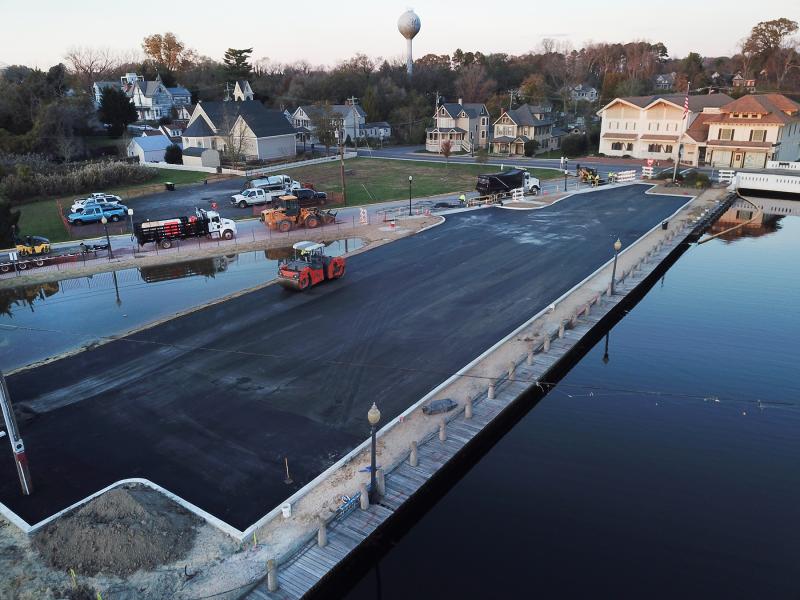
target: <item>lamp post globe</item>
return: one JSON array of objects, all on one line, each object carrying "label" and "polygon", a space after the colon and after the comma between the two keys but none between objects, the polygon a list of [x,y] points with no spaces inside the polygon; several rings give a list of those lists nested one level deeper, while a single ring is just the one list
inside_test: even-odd
[{"label": "lamp post globe", "polygon": [[134,239],[134,234],[133,217],[134,211],[131,207],[126,210],[130,220],[131,236],[131,241],[135,240]]},{"label": "lamp post globe", "polygon": [[616,252],[619,252],[621,250],[622,244],[619,238],[615,241],[614,246],[614,248]]},{"label": "lamp post globe", "polygon": [[377,468],[376,461],[376,427],[380,420],[381,414],[375,403],[372,406],[368,411],[367,416],[371,429],[371,450],[370,479],[369,498],[370,504],[375,503],[378,497],[376,472]]},{"label": "lamp post globe", "polygon": [[102,216],[101,219],[101,223],[104,225],[106,225],[108,221],[106,217],[104,216]]},{"label": "lamp post globe", "polygon": [[412,205],[411,207],[412,199],[412,186],[413,176],[409,174],[408,178],[409,190],[409,209],[408,213],[410,217],[412,214]]},{"label": "lamp post globe", "polygon": [[101,222],[104,228],[107,242],[108,250],[108,254],[109,260],[114,258],[112,249],[107,224],[108,220],[104,214],[101,218]]},{"label": "lamp post globe", "polygon": [[616,274],[617,261],[619,252],[622,247],[622,243],[618,237],[613,246],[615,252],[612,273],[610,288],[611,295],[614,295],[615,282]]}]

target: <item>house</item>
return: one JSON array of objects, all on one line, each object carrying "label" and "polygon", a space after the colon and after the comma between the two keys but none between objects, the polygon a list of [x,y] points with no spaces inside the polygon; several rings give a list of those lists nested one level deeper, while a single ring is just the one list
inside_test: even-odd
[{"label": "house", "polygon": [[195,105],[190,103],[182,106],[176,107],[177,119],[181,121],[188,121],[194,111]]},{"label": "house", "polygon": [[163,135],[146,135],[144,136],[132,138],[127,147],[127,156],[132,157],[137,157],[140,163],[143,164],[150,162],[164,162],[164,156],[166,148],[173,144],[172,140],[168,137]]},{"label": "house", "polygon": [[220,155],[219,151],[211,148],[193,147],[183,149],[183,165],[190,166],[216,168],[221,166]]},{"label": "house", "polygon": [[131,100],[137,111],[139,120],[155,120],[173,115],[173,111],[191,105],[191,94],[187,89],[180,86],[174,87],[166,87],[158,74],[155,81],[147,81],[135,73],[126,73],[120,80],[119,84],[108,81],[94,82],[92,88],[95,106],[99,107],[103,89],[110,87],[123,90]]},{"label": "house", "polygon": [[254,98],[254,93],[248,81],[244,80],[236,80],[233,90],[233,101],[252,101]]},{"label": "house", "polygon": [[741,72],[737,72],[732,79],[731,83],[733,88],[745,89],[749,93],[755,93],[756,89],[756,79],[754,78],[751,79],[743,77]]},{"label": "house", "polygon": [[570,95],[573,102],[581,101],[594,102],[598,99],[598,93],[597,89],[586,84],[580,84],[570,89]]},{"label": "house", "polygon": [[[333,115],[334,126],[337,131],[342,131],[346,139],[353,140],[366,138],[365,124],[367,115],[359,104],[348,103],[343,105],[329,105]],[[323,109],[322,105],[304,105],[297,108],[292,116],[292,123],[297,131],[300,140],[312,143],[320,143],[313,133],[316,129],[314,122],[318,118]]]},{"label": "house", "polygon": [[540,152],[552,149],[552,133],[554,122],[550,115],[550,107],[536,106],[525,104],[517,108],[506,111],[494,122],[494,134],[491,144],[491,152],[496,153],[514,155],[524,155],[525,144],[534,140],[538,143],[536,151]]},{"label": "house", "polygon": [[[685,94],[667,94],[661,95],[626,97],[616,98],[600,109],[597,113],[601,120],[599,152],[608,156],[628,156],[641,159],[665,160],[676,157],[678,139],[686,128],[690,128],[699,114],[705,110],[718,109],[733,100],[729,96],[722,94],[699,95],[689,96],[689,112],[684,120],[684,108]],[[697,163],[697,148],[686,146],[683,157],[684,162]]]},{"label": "house", "polygon": [[663,91],[674,89],[677,76],[677,73],[673,72],[672,73],[662,74],[657,75],[654,80],[654,89]]},{"label": "house", "polygon": [[161,134],[171,138],[174,143],[181,144],[183,134],[188,124],[188,120],[174,120],[167,124],[160,125],[158,130]]},{"label": "house", "polygon": [[388,139],[391,135],[391,128],[390,124],[384,121],[385,122],[380,122],[366,123],[364,128],[365,128],[367,138],[378,139]]},{"label": "house", "polygon": [[781,94],[755,94],[741,97],[726,104],[715,110],[704,110],[690,126],[682,140],[685,150],[697,147],[697,160],[690,163],[694,165],[708,164],[720,168],[764,168],[769,160],[796,161],[800,156],[800,105]]},{"label": "house", "polygon": [[470,152],[475,148],[487,148],[489,140],[489,126],[490,115],[484,103],[464,103],[460,98],[458,103],[444,103],[438,106],[434,115],[435,126],[426,130],[426,151],[440,152],[442,143],[448,139],[451,143],[451,151],[456,152],[461,151]]},{"label": "house", "polygon": [[211,148],[250,160],[267,160],[295,156],[296,152],[295,130],[280,110],[268,109],[258,101],[232,102],[198,102],[183,135],[183,148]]}]

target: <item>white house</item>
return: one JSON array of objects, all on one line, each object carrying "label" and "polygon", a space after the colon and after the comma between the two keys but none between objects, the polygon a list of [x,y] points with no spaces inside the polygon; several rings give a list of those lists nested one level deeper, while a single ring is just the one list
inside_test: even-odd
[{"label": "white house", "polygon": [[268,160],[292,156],[296,155],[296,132],[280,110],[267,109],[258,101],[232,102],[199,102],[196,106],[188,125],[183,134],[183,148],[210,148],[237,155],[249,160]]},{"label": "white house", "polygon": [[598,99],[598,93],[597,89],[591,86],[583,84],[579,84],[571,89],[570,95],[573,102],[581,101],[594,102]]},{"label": "white house", "polygon": [[655,89],[664,91],[673,89],[674,88],[677,76],[677,73],[673,72],[671,73],[661,74],[657,75],[654,79],[654,85]]},{"label": "white house", "polygon": [[475,148],[486,148],[489,142],[490,116],[485,104],[479,103],[463,103],[460,98],[458,103],[444,103],[438,106],[434,116],[435,126],[426,130],[426,150],[433,152],[440,152],[442,143],[446,140],[450,141],[452,152],[464,151],[469,153]]},{"label": "white house", "polygon": [[126,73],[120,80],[119,85],[115,82],[103,81],[93,83],[92,90],[95,106],[99,107],[103,89],[110,87],[123,90],[133,103],[137,111],[140,120],[157,120],[171,115],[174,108],[179,112],[181,108],[191,105],[191,94],[187,89],[180,86],[174,87],[166,87],[158,75],[154,81],[145,81],[143,77],[133,73]]},{"label": "white house", "polygon": [[150,135],[140,137],[132,138],[127,147],[127,156],[132,157],[137,157],[142,164],[150,162],[164,162],[164,156],[166,148],[173,144],[169,137],[162,135]]},{"label": "white house", "polygon": [[366,123],[365,126],[366,135],[368,138],[385,140],[391,137],[391,125],[386,122],[374,122],[372,123]]},{"label": "white house", "polygon": [[[365,125],[367,116],[361,105],[348,103],[343,105],[329,105],[333,115],[334,126],[338,131],[342,131],[346,139],[354,140],[366,137]],[[315,129],[314,120],[318,118],[323,109],[323,105],[305,105],[297,108],[292,116],[292,122],[299,135],[310,143],[320,143],[314,134]]]},{"label": "white house", "polygon": [[183,150],[183,165],[190,166],[218,168],[221,164],[219,151],[209,148],[191,147]]}]

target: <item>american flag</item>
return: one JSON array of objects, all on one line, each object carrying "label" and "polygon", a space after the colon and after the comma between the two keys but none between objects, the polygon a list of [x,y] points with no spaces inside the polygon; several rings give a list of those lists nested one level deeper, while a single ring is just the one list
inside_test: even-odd
[{"label": "american flag", "polygon": [[689,111],[689,84],[687,84],[687,90],[684,105],[684,110],[682,119],[686,119]]}]

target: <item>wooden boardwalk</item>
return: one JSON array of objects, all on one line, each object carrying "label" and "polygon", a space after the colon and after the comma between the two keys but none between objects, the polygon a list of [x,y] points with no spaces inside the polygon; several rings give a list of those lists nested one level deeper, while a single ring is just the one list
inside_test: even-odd
[{"label": "wooden boardwalk", "polygon": [[329,524],[327,531],[327,546],[318,547],[316,536],[277,569],[278,591],[268,592],[266,579],[247,595],[248,600],[293,600],[301,598],[354,549],[367,538],[449,461],[485,427],[537,381],[548,381],[549,372],[591,329],[635,288],[678,246],[686,240],[686,231],[661,246],[642,267],[617,284],[613,297],[603,296],[599,304],[593,306],[589,316],[580,317],[574,327],[565,330],[563,339],[557,337],[552,340],[549,352],[537,352],[530,367],[524,361],[518,366],[512,379],[504,378],[496,385],[494,400],[485,395],[473,401],[473,417],[465,420],[463,412],[447,423],[445,442],[435,434],[418,443],[418,466],[412,467],[407,460],[385,475],[386,494],[378,503],[363,511],[359,507]]}]

